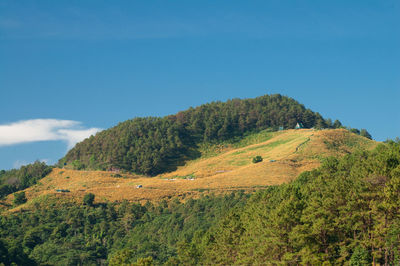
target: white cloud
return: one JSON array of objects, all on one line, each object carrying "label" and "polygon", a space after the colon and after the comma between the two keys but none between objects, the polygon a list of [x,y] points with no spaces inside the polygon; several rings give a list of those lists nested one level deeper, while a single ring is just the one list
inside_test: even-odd
[{"label": "white cloud", "polygon": [[17,144],[42,141],[55,141],[59,140],[67,142],[68,148],[72,148],[76,143],[98,132],[103,129],[97,128],[83,128],[81,122],[69,120],[45,119],[35,119],[31,120],[27,120],[15,122],[13,123],[0,125],[0,146],[16,145]]},{"label": "white cloud", "polygon": [[58,131],[68,143],[68,148],[72,148],[76,143],[92,135],[95,135],[101,129],[95,128],[92,128],[88,129],[79,130],[73,129],[62,129],[58,130]]}]

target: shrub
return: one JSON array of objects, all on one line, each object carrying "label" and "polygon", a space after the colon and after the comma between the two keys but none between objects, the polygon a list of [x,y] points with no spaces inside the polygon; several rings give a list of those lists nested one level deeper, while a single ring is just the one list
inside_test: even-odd
[{"label": "shrub", "polygon": [[85,168],[85,166],[81,161],[77,160],[76,160],[72,162],[72,166],[74,170],[81,170]]},{"label": "shrub", "polygon": [[88,193],[84,196],[83,201],[83,202],[85,205],[92,206],[95,198],[95,195],[92,193]]},{"label": "shrub", "polygon": [[361,129],[360,134],[362,136],[372,140],[372,137],[370,133],[365,129]]},{"label": "shrub", "polygon": [[14,200],[13,202],[15,205],[19,205],[24,203],[28,200],[27,199],[25,195],[25,192],[21,192],[19,193],[15,193],[14,196]]},{"label": "shrub", "polygon": [[367,250],[359,246],[357,246],[354,251],[350,259],[350,265],[369,265],[371,264],[371,260],[370,255]]},{"label": "shrub", "polygon": [[252,162],[255,163],[262,162],[263,160],[264,159],[260,156],[257,156],[253,158]]}]

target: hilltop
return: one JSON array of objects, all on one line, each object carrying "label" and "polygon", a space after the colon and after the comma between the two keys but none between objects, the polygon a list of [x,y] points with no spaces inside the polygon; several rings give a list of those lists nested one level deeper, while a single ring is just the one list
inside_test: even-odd
[{"label": "hilltop", "polygon": [[[372,149],[378,143],[344,129],[317,130],[309,129],[300,129],[271,132],[266,130],[246,136],[240,141],[233,144],[223,144],[204,146],[200,148],[202,156],[179,167],[174,171],[152,177],[121,172],[117,173],[112,171],[91,171],[56,168],[37,184],[25,190],[28,199],[39,199],[44,196],[48,195],[80,201],[86,193],[95,193],[97,202],[130,200],[135,201],[160,200],[174,197],[185,198],[197,197],[201,194],[206,193],[218,194],[237,190],[252,191],[272,185],[277,185],[294,180],[301,173],[318,167],[323,159],[329,156],[341,156],[359,149]],[[263,162],[253,164],[252,159],[256,156],[262,156]],[[56,192],[56,188],[70,191],[68,192]],[[141,189],[136,187],[142,185]]]},{"label": "hilltop", "polygon": [[206,144],[216,144],[227,141],[233,142],[239,140],[248,134],[259,132],[266,129],[278,130],[278,128],[288,129],[294,128],[297,123],[301,123],[306,128],[337,128],[342,126],[338,120],[333,123],[329,120],[323,118],[320,114],[307,109],[303,105],[291,98],[277,94],[263,96],[252,99],[235,99],[224,102],[214,102],[161,118],[157,117],[137,118],[123,122],[112,128],[103,131],[79,143],[72,149],[59,162],[59,166],[80,170],[100,170],[119,169],[140,174],[153,176],[175,170],[180,166],[191,160],[199,158],[201,154],[200,147]]}]

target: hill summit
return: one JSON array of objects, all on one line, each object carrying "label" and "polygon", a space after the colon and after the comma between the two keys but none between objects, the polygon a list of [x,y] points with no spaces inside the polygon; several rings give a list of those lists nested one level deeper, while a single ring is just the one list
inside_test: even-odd
[{"label": "hill summit", "polygon": [[267,129],[277,130],[295,128],[296,124],[306,128],[334,128],[342,126],[339,121],[332,122],[324,118],[318,113],[312,111],[293,99],[279,94],[261,96],[253,99],[234,99],[223,102],[212,102],[171,115],[160,118],[156,117],[135,118],[121,123],[114,127],[103,131],[79,143],[72,149],[59,161],[59,165],[79,170],[85,169],[90,170],[104,170],[117,169],[152,176],[162,173],[174,171],[179,166],[190,160],[199,158],[201,154],[199,147],[205,143],[235,142],[239,140],[245,135]]}]

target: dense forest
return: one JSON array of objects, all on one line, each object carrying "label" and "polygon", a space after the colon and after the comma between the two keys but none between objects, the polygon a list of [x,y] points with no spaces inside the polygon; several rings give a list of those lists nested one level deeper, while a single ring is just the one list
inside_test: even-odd
[{"label": "dense forest", "polygon": [[176,265],[178,258],[184,256],[179,249],[194,238],[202,235],[231,209],[244,204],[249,196],[240,191],[224,196],[205,196],[196,200],[190,199],[183,203],[178,200],[164,201],[157,204],[148,203],[144,205],[125,202],[119,203],[95,204],[91,201],[85,200],[81,205],[72,203],[62,203],[52,199],[45,199],[40,202],[36,202],[32,211],[0,216],[0,261],[8,265],[13,262],[19,265],[106,265],[127,265],[142,261],[150,261],[156,264],[165,264]]},{"label": "dense forest", "polygon": [[384,265],[400,265],[400,141],[390,141],[378,146],[372,151],[359,151],[341,158],[328,157],[318,169],[301,174],[296,180],[288,184],[273,186],[250,195],[238,192],[223,196],[205,196],[197,200],[191,199],[181,203],[178,199],[143,205],[125,202],[121,203],[93,204],[93,200],[85,200],[81,205],[62,203],[49,199],[34,203],[33,210],[2,216],[0,220],[0,260],[8,265],[12,262],[23,265],[83,264],[88,265],[108,264],[113,265],[244,265],[283,264],[330,265],[334,264],[355,265],[367,265],[373,263]]},{"label": "dense forest", "polygon": [[79,143],[59,162],[60,166],[67,164],[77,169],[106,170],[112,168],[116,168],[147,175],[153,175],[172,170],[189,159],[195,158],[200,155],[196,145],[203,142],[215,142],[239,139],[246,133],[271,128],[277,130],[280,126],[286,129],[294,128],[298,121],[303,124],[305,128],[337,128],[342,126],[337,119],[334,123],[329,119],[325,120],[319,113],[313,112],[291,98],[277,94],[275,95],[267,95],[252,99],[235,99],[224,102],[214,102],[161,118],[150,117],[146,118],[137,118],[123,122],[112,128],[101,132]]}]

